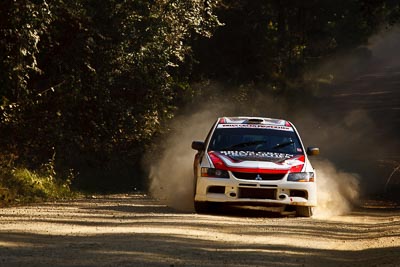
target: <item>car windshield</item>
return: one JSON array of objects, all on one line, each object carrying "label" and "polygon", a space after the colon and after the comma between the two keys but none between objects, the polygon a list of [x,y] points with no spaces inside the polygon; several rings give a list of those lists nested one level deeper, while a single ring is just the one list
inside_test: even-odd
[{"label": "car windshield", "polygon": [[302,147],[298,138],[294,131],[288,131],[268,129],[235,128],[217,128],[211,138],[208,150],[211,151],[243,151],[266,152],[273,152],[293,154],[302,154]]}]

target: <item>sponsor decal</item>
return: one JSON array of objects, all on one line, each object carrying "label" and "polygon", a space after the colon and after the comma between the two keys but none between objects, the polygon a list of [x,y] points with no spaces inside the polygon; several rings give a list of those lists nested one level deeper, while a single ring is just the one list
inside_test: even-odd
[{"label": "sponsor decal", "polygon": [[245,159],[266,160],[285,160],[291,158],[295,157],[294,156],[293,154],[280,153],[274,152],[252,151],[219,151],[220,154],[227,156],[231,158],[240,160],[241,159],[245,160]]},{"label": "sponsor decal", "polygon": [[238,172],[255,173],[259,174],[260,173],[287,173],[288,169],[287,168],[283,169],[264,169],[256,167],[246,167],[240,166],[240,162],[238,165],[234,166],[229,166],[230,164],[226,161],[230,161],[231,157],[228,157],[221,154],[217,152],[211,151],[208,153],[213,164],[216,169],[227,170],[234,172]]},{"label": "sponsor decal", "polygon": [[[304,166],[305,156],[303,155],[298,155],[294,156],[289,154],[279,153],[267,152],[239,151],[209,151],[208,154],[213,164],[216,169],[226,170],[235,172],[258,173],[256,174],[265,173],[287,173],[288,171],[293,172],[300,172]],[[242,165],[241,160],[249,160],[270,161],[282,166],[278,168],[274,167],[270,168],[260,168],[256,165],[250,166],[246,166]],[[253,153],[263,155],[258,153],[266,153],[265,156],[269,153],[273,156],[279,156],[279,158],[252,158],[236,157],[233,155],[252,155]],[[291,161],[290,164],[286,164],[282,163],[286,160]]]},{"label": "sponsor decal", "polygon": [[272,125],[254,124],[218,124],[217,128],[243,128],[262,129],[269,129],[287,131],[294,131],[292,127],[276,125]]}]

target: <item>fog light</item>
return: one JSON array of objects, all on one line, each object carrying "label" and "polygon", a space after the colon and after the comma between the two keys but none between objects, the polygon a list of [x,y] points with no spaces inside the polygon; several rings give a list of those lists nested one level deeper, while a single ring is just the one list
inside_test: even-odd
[{"label": "fog light", "polygon": [[290,173],[288,176],[287,181],[304,182],[314,182],[314,172],[297,172],[295,173]]}]

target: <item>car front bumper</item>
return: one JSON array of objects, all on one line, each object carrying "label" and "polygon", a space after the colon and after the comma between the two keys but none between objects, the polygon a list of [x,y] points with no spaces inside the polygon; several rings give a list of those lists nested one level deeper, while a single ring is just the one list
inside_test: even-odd
[{"label": "car front bumper", "polygon": [[220,178],[198,177],[196,187],[195,201],[202,202],[216,202],[235,203],[239,204],[244,203],[250,203],[262,205],[274,205],[278,204],[285,205],[308,206],[317,206],[316,191],[316,182],[295,182],[287,181],[286,179],[271,181],[242,180],[234,178]]}]

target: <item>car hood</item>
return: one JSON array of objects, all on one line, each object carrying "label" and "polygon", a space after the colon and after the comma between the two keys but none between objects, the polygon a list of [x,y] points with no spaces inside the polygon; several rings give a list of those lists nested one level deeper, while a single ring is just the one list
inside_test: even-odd
[{"label": "car hood", "polygon": [[282,173],[291,172],[301,172],[305,163],[305,155],[303,154],[298,155],[282,153],[270,152],[239,151],[212,151],[208,153],[215,166],[214,159],[215,156],[221,160],[226,170],[238,172],[271,173],[278,172]]}]

